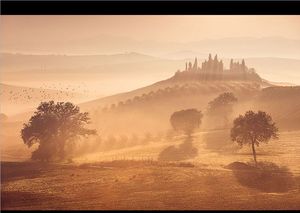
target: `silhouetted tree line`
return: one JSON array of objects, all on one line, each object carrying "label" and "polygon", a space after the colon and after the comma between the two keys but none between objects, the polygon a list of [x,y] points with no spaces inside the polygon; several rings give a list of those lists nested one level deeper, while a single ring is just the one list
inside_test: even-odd
[{"label": "silhouetted tree line", "polygon": [[127,135],[123,134],[119,135],[110,134],[105,137],[101,136],[97,136],[96,139],[82,144],[82,146],[79,150],[80,153],[90,153],[99,151],[108,151],[129,148],[141,145],[147,145],[147,144],[160,142],[166,138],[170,137],[170,135],[162,133],[156,133],[156,134],[148,132],[146,132],[142,135],[138,135],[134,133],[130,134],[132,135]]},{"label": "silhouetted tree line", "polygon": [[[232,88],[229,84],[219,85],[217,87],[213,88],[209,87],[210,88],[204,88],[203,85],[195,83],[194,84],[190,84],[186,83],[187,84],[180,85],[176,84],[175,86],[169,87],[169,86],[162,89],[158,89],[157,91],[152,91],[148,93],[145,93],[139,96],[136,96],[132,98],[125,101],[121,101],[116,104],[117,103],[114,103],[101,109],[102,110],[97,110],[98,114],[100,111],[105,112],[103,113],[115,110],[119,110],[129,108],[135,105],[136,106],[140,106],[144,104],[150,105],[148,104],[152,101],[156,101],[155,102],[160,99],[164,99],[170,97],[177,97],[189,95],[196,95],[203,92],[204,91],[204,89],[207,94],[209,93],[216,92],[216,90],[221,91],[228,90],[228,89],[232,90],[236,90],[236,88]],[[254,90],[255,85],[252,85]],[[240,87],[238,88],[242,89],[244,88]],[[96,111],[95,109],[94,112]]]},{"label": "silhouetted tree line", "polygon": [[221,60],[219,61],[217,57],[217,56],[216,54],[213,60],[211,54],[209,54],[209,58],[207,62],[206,59],[202,64],[202,68],[199,68],[199,71],[212,72],[221,72],[225,71],[223,69],[223,61]]},{"label": "silhouetted tree line", "polygon": [[222,60],[219,60],[216,54],[213,60],[211,54],[209,54],[209,58],[203,62],[201,67],[198,67],[198,61],[196,57],[193,65],[191,62],[186,63],[185,70],[183,71],[178,70],[173,77],[174,80],[195,80],[199,81],[218,80],[230,80],[235,81],[233,80],[244,81],[256,81],[261,82],[262,80],[253,68],[248,68],[245,63],[244,58],[241,63],[237,62],[233,62],[232,58],[230,62],[230,67],[228,70],[224,69],[224,65]]},{"label": "silhouetted tree line", "polygon": [[[80,112],[79,107],[69,102],[58,102],[50,101],[48,102],[42,102],[28,122],[24,124],[21,134],[24,143],[29,147],[38,143],[38,147],[32,154],[32,159],[45,161],[56,160],[65,160],[68,154],[74,152],[75,144],[79,139],[86,138],[91,135],[97,135],[96,130],[84,128],[91,122],[87,112]],[[251,111],[247,111],[245,115],[241,115],[234,120],[230,135],[232,140],[238,143],[240,146],[247,145],[251,145],[255,165],[257,165],[257,157],[255,147],[262,143],[266,143],[271,139],[278,139],[278,130],[270,115],[262,111],[255,112]],[[196,109],[185,109],[173,113],[170,117],[170,123],[174,130],[178,132],[183,132],[186,136],[182,144],[178,147],[170,146],[163,150],[159,155],[159,160],[183,160],[196,157],[199,151],[193,145],[193,134],[196,129],[200,127],[203,115],[202,112]],[[172,140],[173,136],[171,131],[166,134],[160,133],[155,136],[148,132],[141,137],[133,133],[130,137],[123,135],[116,136],[112,135],[107,136],[105,140],[101,136],[97,136],[93,144],[88,145],[84,143],[81,149],[81,153],[95,151],[99,148],[104,151],[119,149],[141,145],[145,145],[152,142],[161,142],[162,138]],[[209,110],[214,113],[223,108],[222,113],[230,113],[232,105],[237,100],[232,93],[223,93],[209,103]]]}]

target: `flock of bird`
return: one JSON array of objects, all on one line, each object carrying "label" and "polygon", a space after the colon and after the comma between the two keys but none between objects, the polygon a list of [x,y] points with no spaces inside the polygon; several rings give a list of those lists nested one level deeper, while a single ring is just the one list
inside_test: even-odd
[{"label": "flock of bird", "polygon": [[31,88],[13,87],[9,86],[1,85],[0,95],[3,99],[3,101],[8,102],[12,104],[22,104],[36,102],[51,100],[60,101],[71,101],[75,98],[85,97],[90,94],[86,88],[85,84],[77,85],[78,86],[66,85],[61,83],[55,84],[54,83],[50,84],[45,83],[38,88]]}]

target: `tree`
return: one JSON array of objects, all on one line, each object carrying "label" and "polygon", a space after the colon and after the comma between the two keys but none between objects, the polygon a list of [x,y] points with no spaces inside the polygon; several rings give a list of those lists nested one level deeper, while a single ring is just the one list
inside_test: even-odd
[{"label": "tree", "polygon": [[90,135],[97,134],[95,130],[87,129],[83,126],[90,123],[87,111],[81,114],[79,107],[69,102],[58,102],[55,104],[53,100],[48,102],[41,102],[27,124],[26,123],[21,131],[21,136],[25,144],[29,147],[36,143],[39,143],[38,149],[32,153],[32,159],[37,160],[49,160],[58,158],[61,160],[65,158],[66,150],[71,148],[75,141],[83,137],[87,137]]},{"label": "tree", "polygon": [[248,144],[252,146],[252,150],[255,163],[257,165],[256,153],[255,149],[255,145],[258,146],[262,143],[267,143],[271,138],[278,139],[278,129],[275,124],[272,120],[271,116],[266,113],[267,112],[259,111],[256,113],[252,111],[247,111],[244,116],[242,115],[235,119],[231,131],[231,139],[237,143],[242,146]]},{"label": "tree", "polygon": [[198,153],[198,149],[194,147],[192,142],[193,142],[192,134],[194,130],[200,126],[201,122],[201,120],[203,116],[201,112],[195,109],[188,109],[179,111],[173,113],[170,119],[171,124],[175,131],[183,131],[186,135],[184,142],[177,147],[173,146],[170,146],[166,148],[159,154],[158,159],[159,160],[172,160],[170,161],[184,160],[196,157]]},{"label": "tree", "polygon": [[243,58],[242,63],[241,67],[242,65],[242,71],[245,72],[246,70],[245,60]]},{"label": "tree", "polygon": [[192,64],[193,63],[189,62],[188,67],[188,71],[191,71],[192,69]]},{"label": "tree", "polygon": [[138,135],[134,133],[131,135],[130,141],[130,145],[133,146],[139,145],[140,140]]},{"label": "tree", "polygon": [[146,132],[144,135],[143,142],[143,144],[147,144],[152,141],[154,137],[152,135],[150,132]]},{"label": "tree", "polygon": [[7,115],[3,114],[5,113],[0,113],[0,122],[4,122],[7,121],[8,118]]},{"label": "tree", "polygon": [[106,141],[107,147],[110,151],[111,150],[119,148],[118,146],[119,146],[118,142],[119,142],[116,137],[112,134],[111,134],[109,135],[108,136]]},{"label": "tree", "polygon": [[120,136],[120,146],[123,147],[127,147],[128,143],[128,136],[123,134],[121,135]]},{"label": "tree", "polygon": [[197,71],[198,65],[197,59],[196,57],[194,63],[193,67],[193,71]]},{"label": "tree", "polygon": [[111,104],[110,107],[111,111],[112,110],[116,108],[116,104]]},{"label": "tree", "polygon": [[237,102],[237,99],[232,92],[226,92],[221,94],[220,95],[208,104],[208,113],[211,117],[215,117],[219,118],[221,115],[223,118],[225,126],[227,126],[229,122],[229,116],[232,112],[234,103]]},{"label": "tree", "polygon": [[175,131],[184,131],[186,135],[191,135],[194,130],[195,129],[200,126],[203,115],[201,112],[195,109],[185,109],[187,110],[183,110],[175,112],[171,115],[170,122]]},{"label": "tree", "polygon": [[233,71],[233,59],[231,59],[230,62],[230,71]]}]

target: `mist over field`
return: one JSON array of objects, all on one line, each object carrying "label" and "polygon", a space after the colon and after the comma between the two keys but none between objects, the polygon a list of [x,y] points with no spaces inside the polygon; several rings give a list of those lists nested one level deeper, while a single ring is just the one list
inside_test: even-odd
[{"label": "mist over field", "polygon": [[[300,79],[300,57],[299,16],[273,16],[241,17],[237,20],[230,16],[189,16],[183,17],[141,16],[139,20],[129,16],[120,17],[94,16],[80,18],[76,16],[41,16],[39,21],[33,16],[22,17],[1,16],[3,35],[0,59],[1,63],[0,96],[1,190],[1,209],[7,210],[66,209],[87,209],[114,210],[118,209],[197,210],[270,209],[295,210],[300,208]],[[165,28],[165,33],[158,32],[155,27],[159,21]],[[228,29],[211,27],[220,22],[226,25]],[[174,22],[185,31],[176,33]],[[42,21],[47,22],[49,26],[42,31]],[[127,20],[128,25],[125,29],[120,23]],[[149,29],[158,33],[149,36]],[[32,32],[36,33],[36,40],[30,36]],[[275,28],[272,20],[279,21]],[[89,31],[79,30],[79,25]],[[242,33],[247,25],[247,33]]]}]

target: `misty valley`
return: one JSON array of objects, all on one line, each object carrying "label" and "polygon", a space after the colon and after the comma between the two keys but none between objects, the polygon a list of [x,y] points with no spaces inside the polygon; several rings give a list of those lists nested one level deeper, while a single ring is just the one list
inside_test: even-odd
[{"label": "misty valley", "polygon": [[[1,208],[9,210],[18,209],[142,209],[224,209],[300,209],[300,87],[296,86],[277,84],[261,77],[254,67],[248,67],[247,60],[232,59],[225,63],[220,57],[209,54],[206,60],[181,61],[184,69],[173,70],[173,74],[154,83],[129,91],[106,96],[99,93],[92,94],[87,88],[88,81],[80,85],[54,84],[50,87],[39,87],[19,86],[1,83],[1,96],[3,108],[1,112]],[[119,87],[116,83],[110,87]],[[8,114],[3,109],[8,109]]]}]

